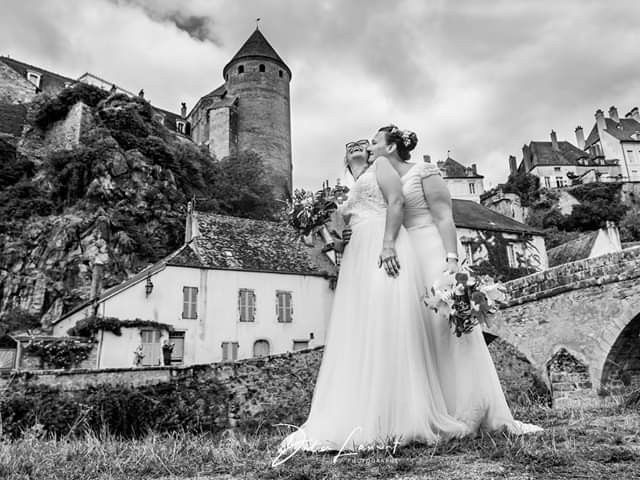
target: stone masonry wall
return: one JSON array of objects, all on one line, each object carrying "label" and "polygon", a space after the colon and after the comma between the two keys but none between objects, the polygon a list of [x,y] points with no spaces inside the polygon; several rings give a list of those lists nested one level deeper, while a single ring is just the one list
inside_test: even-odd
[{"label": "stone masonry wall", "polygon": [[81,138],[92,126],[91,111],[89,107],[81,102],[77,102],[68,113],[65,119],[58,121],[46,132],[45,137],[46,147],[50,150],[69,150],[75,148],[80,144]]},{"label": "stone masonry wall", "polygon": [[5,103],[25,103],[31,101],[36,94],[35,91],[35,86],[1,61],[0,62],[0,102]]},{"label": "stone masonry wall", "polygon": [[[591,394],[600,392],[605,366],[612,363],[612,350],[623,353],[613,353],[615,363],[628,366],[634,376],[637,363],[636,359],[629,356],[639,347],[640,343],[635,336],[635,348],[627,341],[620,343],[621,333],[640,320],[640,247],[560,266],[509,282],[507,286],[514,299],[493,318],[488,331],[512,344],[526,356],[544,377],[550,387],[551,383],[547,369],[550,361],[559,351],[564,350],[588,368]],[[614,349],[615,344],[623,347]]]},{"label": "stone masonry wall", "polygon": [[[308,413],[324,348],[321,346],[296,352],[230,362],[186,367],[149,367],[118,369],[55,371],[17,371],[2,374],[0,378],[0,391],[4,391],[11,383],[13,391],[17,388],[43,386],[56,387],[64,391],[78,392],[93,386],[106,385],[136,387],[170,383],[191,384],[218,382],[228,395],[227,404],[225,408],[230,426],[240,423],[244,425],[251,424],[287,422],[302,423]],[[537,393],[543,396],[547,393],[540,390],[531,365],[511,347],[498,339],[491,344],[490,348],[509,403],[529,403]]]}]

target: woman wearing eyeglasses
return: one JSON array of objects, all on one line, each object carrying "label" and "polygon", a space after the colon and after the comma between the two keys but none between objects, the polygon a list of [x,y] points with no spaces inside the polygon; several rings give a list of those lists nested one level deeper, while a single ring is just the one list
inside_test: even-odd
[{"label": "woman wearing eyeglasses", "polygon": [[[278,449],[280,461],[299,450],[314,451],[352,451],[400,446],[413,441],[432,443],[469,433],[467,427],[447,414],[434,366],[425,354],[427,333],[422,300],[421,274],[407,232],[402,226],[404,204],[400,179],[392,165],[399,157],[395,146],[388,150],[387,155],[370,162],[366,141],[347,143],[346,161],[355,182],[339,211],[348,222],[352,231],[348,247],[344,249],[326,339],[324,353],[311,404],[311,409],[306,422],[282,441]],[[382,136],[377,135],[373,142],[381,141]],[[415,148],[414,141],[406,150]]]}]

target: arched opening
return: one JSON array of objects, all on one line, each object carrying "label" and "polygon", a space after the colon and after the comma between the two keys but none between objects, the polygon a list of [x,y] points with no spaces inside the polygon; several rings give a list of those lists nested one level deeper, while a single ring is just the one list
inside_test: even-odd
[{"label": "arched opening", "polygon": [[242,65],[241,64],[238,68],[238,74],[240,74],[244,73],[244,66]]},{"label": "arched opening", "polygon": [[281,70],[279,70],[279,77],[282,78],[283,78],[283,71]]},{"label": "arched opening", "polygon": [[259,67],[259,71],[261,72],[265,72],[266,69],[264,64],[260,64]]},{"label": "arched opening", "polygon": [[256,357],[264,356],[269,355],[270,351],[270,346],[268,341],[266,340],[258,340],[254,343],[253,350],[253,356]]},{"label": "arched opening", "polygon": [[586,364],[578,359],[565,348],[562,348],[555,353],[547,363],[546,368],[551,387],[552,396],[554,404],[575,400],[578,401],[586,395],[591,393],[592,388],[592,384],[588,368]]},{"label": "arched opening", "polygon": [[640,315],[638,315],[626,325],[626,327],[622,330],[613,344],[605,361],[602,372],[601,385],[610,391],[640,384]]}]

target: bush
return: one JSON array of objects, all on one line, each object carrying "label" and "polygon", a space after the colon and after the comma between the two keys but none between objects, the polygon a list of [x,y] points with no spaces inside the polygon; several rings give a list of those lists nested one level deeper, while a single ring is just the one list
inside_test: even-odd
[{"label": "bush", "polygon": [[632,209],[629,209],[621,219],[619,226],[621,241],[627,242],[640,241],[640,209],[636,208]]},{"label": "bush", "polygon": [[78,102],[82,102],[91,107],[95,107],[100,101],[106,98],[108,94],[104,91],[97,87],[80,82],[62,90],[59,94],[54,97],[47,98],[39,104],[34,112],[34,121],[35,125],[42,129],[45,129],[55,122],[64,119],[71,108]]},{"label": "bush", "polygon": [[537,176],[527,173],[512,173],[509,177],[503,188],[505,193],[517,193],[520,197],[522,206],[526,207],[529,206],[540,198],[540,180]]},{"label": "bush", "polygon": [[[230,393],[216,380],[207,380],[205,384],[187,380],[173,383],[139,387],[113,386],[88,387],[86,391],[66,392],[57,388],[38,386],[21,387],[12,385],[0,398],[0,414],[3,421],[4,433],[11,438],[19,438],[22,433],[38,422],[43,425],[45,433],[59,437],[69,434],[78,436],[87,430],[99,434],[105,430],[113,435],[124,438],[139,438],[150,432],[170,432],[181,431],[197,433],[222,431],[227,425],[226,401]],[[74,423],[80,427],[71,432]]]}]

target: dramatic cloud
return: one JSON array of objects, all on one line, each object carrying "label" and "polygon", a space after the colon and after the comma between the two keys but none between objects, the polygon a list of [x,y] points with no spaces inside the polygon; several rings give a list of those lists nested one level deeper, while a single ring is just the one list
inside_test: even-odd
[{"label": "dramatic cloud", "polygon": [[195,15],[190,14],[184,11],[186,7],[181,3],[176,4],[173,2],[154,0],[109,0],[116,5],[131,5],[141,8],[153,21],[168,22],[174,24],[177,28],[185,32],[195,39],[201,41],[207,40],[219,45],[221,44],[219,39],[214,35],[213,28],[214,24],[212,18],[207,16]]},{"label": "dramatic cloud", "polygon": [[260,29],[292,70],[291,96],[294,181],[297,186],[317,187],[324,178],[332,180],[341,175],[344,144],[347,140],[371,136],[379,126],[392,122],[417,132],[420,140],[413,159],[429,153],[434,161],[450,156],[465,164],[475,163],[490,185],[506,180],[508,155],[521,156],[522,145],[532,140],[546,140],[553,128],[560,139],[574,141],[574,126],[592,127],[595,109],[616,105],[623,115],[639,102],[637,84],[640,68],[636,51],[640,1],[601,2],[592,0],[456,0],[402,0],[393,2],[378,0],[185,0],[179,3],[172,0],[18,0],[5,2],[0,23],[0,42],[5,54],[74,77],[88,70],[134,91],[144,88],[147,97],[157,106],[175,111],[183,100],[191,107],[198,98],[223,83],[222,69],[255,28],[255,17],[261,17]]}]

